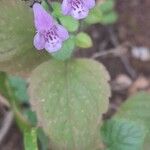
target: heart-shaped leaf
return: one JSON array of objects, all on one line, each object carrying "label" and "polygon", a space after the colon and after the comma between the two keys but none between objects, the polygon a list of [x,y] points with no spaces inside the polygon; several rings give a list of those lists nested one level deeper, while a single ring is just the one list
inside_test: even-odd
[{"label": "heart-shaped leaf", "polygon": [[50,137],[50,138],[56,147],[56,149],[67,150],[97,150],[99,144],[99,135],[98,130],[101,123],[101,119],[102,115],[107,109],[108,105],[108,101],[110,94],[110,88],[108,82],[109,78],[108,74],[103,65],[95,61],[86,59],[78,59],[74,60],[69,60],[65,62],[58,61],[52,60],[42,64],[36,68],[33,72],[31,76],[29,89],[31,98],[31,103],[33,108],[37,113],[40,124],[42,125],[45,131]]}]

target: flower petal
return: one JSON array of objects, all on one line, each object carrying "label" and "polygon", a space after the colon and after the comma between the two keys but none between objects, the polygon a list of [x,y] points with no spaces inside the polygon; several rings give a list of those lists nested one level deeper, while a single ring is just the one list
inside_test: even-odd
[{"label": "flower petal", "polygon": [[58,24],[57,27],[57,33],[58,35],[62,40],[63,41],[69,38],[69,33],[68,32],[63,26]]},{"label": "flower petal", "polygon": [[76,9],[77,10],[72,9],[71,14],[75,19],[82,19],[87,17],[89,12],[89,9],[87,7],[83,7],[82,10],[78,9],[80,10]]},{"label": "flower petal", "polygon": [[53,19],[48,13],[39,3],[35,3],[33,6],[34,18],[35,26],[38,31],[40,31],[48,29],[52,27],[54,23]]},{"label": "flower petal", "polygon": [[63,1],[61,6],[62,12],[64,15],[68,15],[70,13],[71,9],[71,3],[70,5],[71,0],[63,0]]},{"label": "flower petal", "polygon": [[56,52],[61,49],[62,45],[62,42],[60,40],[59,42],[52,44],[50,42],[46,42],[45,47],[46,51],[48,51],[50,53]]},{"label": "flower petal", "polygon": [[40,50],[44,49],[45,45],[45,41],[43,36],[38,33],[37,33],[34,38],[34,45],[37,50]]},{"label": "flower petal", "polygon": [[83,0],[83,1],[87,8],[91,9],[92,8],[95,6],[95,0]]}]

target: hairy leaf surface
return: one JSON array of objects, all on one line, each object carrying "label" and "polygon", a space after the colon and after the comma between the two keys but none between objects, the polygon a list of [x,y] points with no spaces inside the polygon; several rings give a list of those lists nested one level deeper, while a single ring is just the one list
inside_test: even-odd
[{"label": "hairy leaf surface", "polygon": [[36,51],[34,47],[33,46],[33,39],[35,32],[34,26],[33,23],[33,17],[32,10],[26,6],[24,1],[18,0],[0,0],[0,70],[7,71],[15,73],[24,70],[24,71],[28,71],[32,68],[33,68],[47,57],[46,54]]},{"label": "hairy leaf surface", "polygon": [[133,121],[134,122],[124,119],[112,119],[110,120],[105,122],[102,127],[101,129],[101,133],[104,143],[106,146],[107,147],[106,150],[143,150],[143,146],[145,135],[145,129],[143,125],[137,124],[137,123]]},{"label": "hairy leaf surface", "polygon": [[142,124],[146,127],[148,131],[147,136],[145,140],[144,150],[149,150],[150,144],[149,145],[150,141],[150,94],[145,92],[139,92],[139,93],[129,98],[122,106],[116,116],[119,117],[124,117],[128,119],[128,120],[132,120],[133,122],[133,120],[138,124]]},{"label": "hairy leaf surface", "polygon": [[86,59],[79,59],[75,60],[71,60],[64,62],[53,60],[47,62],[42,64],[34,70],[31,76],[30,82],[30,86],[29,91],[30,91],[32,107],[37,113],[40,124],[44,127],[44,129],[56,147],[56,149],[75,150],[97,150],[99,143],[99,134],[98,130],[101,123],[101,118],[103,113],[106,112],[108,105],[108,101],[110,94],[110,89],[108,83],[109,78],[108,74],[103,65],[95,61]]}]

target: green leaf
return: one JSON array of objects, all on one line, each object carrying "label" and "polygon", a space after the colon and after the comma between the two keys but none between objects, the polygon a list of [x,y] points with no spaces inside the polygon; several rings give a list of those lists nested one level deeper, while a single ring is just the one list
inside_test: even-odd
[{"label": "green leaf", "polygon": [[111,12],[107,14],[104,14],[104,15],[101,20],[101,23],[105,25],[110,24],[112,24],[116,22],[118,18],[118,14],[114,11]]},{"label": "green leaf", "polygon": [[114,0],[107,0],[101,4],[98,4],[95,8],[91,10],[88,16],[85,20],[88,24],[90,24],[101,23],[105,25],[110,24],[112,24],[116,22],[118,18],[118,16],[116,12],[114,11],[114,7],[115,3]]},{"label": "green leaf", "polygon": [[142,150],[143,145],[145,136],[145,129],[143,125],[138,124],[135,122],[129,121],[125,119],[112,119],[110,120],[105,122],[102,127],[101,130],[102,140],[103,138],[104,143],[106,146],[107,147],[106,150]]},{"label": "green leaf", "polygon": [[70,16],[61,16],[63,17],[59,17],[59,19],[61,23],[69,32],[73,32],[77,31],[79,26],[79,22],[72,17]]},{"label": "green leaf", "polygon": [[15,0],[10,1],[8,0],[1,0],[0,3],[0,21],[1,19],[0,26],[0,46],[1,44],[0,51],[0,61],[8,60],[16,54],[19,53],[17,54],[21,53],[21,50],[32,48],[32,37],[34,32],[32,24],[31,15],[28,10],[23,4],[22,2]]},{"label": "green leaf", "polygon": [[138,124],[143,124],[148,130],[148,131],[144,147],[144,150],[149,150],[150,144],[149,145],[150,141],[150,94],[145,92],[139,92],[139,93],[131,97],[124,103],[120,109],[120,110],[116,115],[116,117],[123,117],[129,120],[135,121]]},{"label": "green leaf", "polygon": [[106,13],[113,10],[115,5],[115,4],[114,0],[106,0],[101,4],[99,5],[99,9],[104,13]]},{"label": "green leaf", "polygon": [[48,150],[49,148],[50,143],[49,145],[50,141],[49,138],[46,136],[42,128],[38,128],[37,131],[38,138],[39,140],[39,144],[40,150]]},{"label": "green leaf", "polygon": [[49,136],[53,144],[58,148],[55,149],[76,150],[95,150],[99,144],[99,133],[98,135],[99,125],[102,123],[101,118],[103,113],[107,111],[110,93],[110,88],[108,82],[109,78],[108,74],[103,65],[93,60],[87,59],[76,59],[74,60],[70,60],[65,62],[53,60],[46,62],[42,64],[34,70],[31,76],[30,80],[30,84],[29,88],[31,99],[32,108],[36,111],[40,125],[42,125],[45,131]]},{"label": "green leaf", "polygon": [[42,3],[41,4],[46,11],[49,11],[49,7],[47,3],[45,2],[47,1],[42,1]]},{"label": "green leaf", "polygon": [[52,53],[52,55],[55,59],[64,61],[65,60],[69,59],[72,55],[73,51],[75,47],[75,43],[73,35],[72,37],[71,37],[67,40],[64,42],[62,47],[58,52]]},{"label": "green leaf", "polygon": [[0,70],[12,72],[11,73],[21,72],[22,70],[27,72],[34,68],[37,64],[39,64],[48,57],[46,54],[40,53],[34,49],[33,44],[33,38],[35,33],[34,29],[33,20],[33,15],[31,10],[26,6],[24,1],[18,0],[0,0]]},{"label": "green leaf", "polygon": [[91,24],[99,23],[103,16],[103,14],[101,10],[100,11],[98,4],[96,7],[92,9],[86,19],[85,18],[86,23]]},{"label": "green leaf", "polygon": [[53,13],[52,11],[53,16],[57,18],[60,22],[69,32],[73,32],[77,31],[77,30],[79,26],[79,22],[72,17],[70,16],[66,16],[62,15],[61,6],[61,4],[57,2],[52,2],[51,5],[53,9]]},{"label": "green leaf", "polygon": [[27,83],[23,78],[16,76],[10,76],[8,77],[11,85],[14,89],[15,95],[17,97],[17,101],[18,99],[20,103],[27,103],[29,99],[29,97],[27,93]]},{"label": "green leaf", "polygon": [[29,121],[32,126],[36,126],[37,124],[37,117],[35,112],[34,112],[29,108],[25,108],[23,111],[23,113],[27,120]]},{"label": "green leaf", "polygon": [[25,150],[38,150],[37,141],[37,129],[35,128],[30,129],[32,130],[25,130],[23,134],[24,138],[24,146]]},{"label": "green leaf", "polygon": [[53,9],[53,10],[52,14],[56,17],[61,17],[62,15],[61,8],[61,4],[58,2],[52,2],[50,3]]},{"label": "green leaf", "polygon": [[149,122],[150,118],[150,94],[145,92],[139,92],[139,93],[133,96],[132,96],[128,99],[126,101],[121,107],[119,110],[119,112],[115,115],[118,117],[125,117],[131,120],[135,120],[136,121],[141,122],[147,127],[150,129],[150,120]]},{"label": "green leaf", "polygon": [[75,43],[76,41],[76,46],[80,47],[81,48],[88,48],[92,47],[93,44],[92,41],[91,37],[86,33],[82,32],[78,33],[75,40],[76,40]]},{"label": "green leaf", "polygon": [[0,71],[0,94],[6,98],[9,102],[11,106],[12,111],[14,112],[15,118],[16,121],[21,130],[28,129],[31,127],[30,123],[28,122],[20,112],[19,110],[19,106],[17,102],[18,102],[15,92],[14,87],[12,87],[12,86],[9,79],[8,75],[5,73]]}]

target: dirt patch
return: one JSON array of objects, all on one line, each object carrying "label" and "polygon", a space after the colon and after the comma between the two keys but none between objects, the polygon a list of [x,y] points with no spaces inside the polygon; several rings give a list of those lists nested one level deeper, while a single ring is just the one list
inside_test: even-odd
[{"label": "dirt patch", "polygon": [[120,40],[125,41],[130,41],[135,45],[142,46],[140,45],[150,47],[150,41],[149,43],[150,37],[150,0],[118,0],[117,3],[117,9],[119,12],[119,17],[118,26],[119,36]]}]

